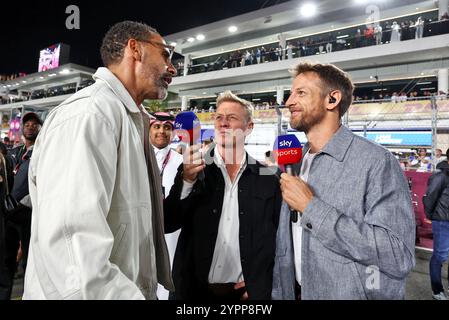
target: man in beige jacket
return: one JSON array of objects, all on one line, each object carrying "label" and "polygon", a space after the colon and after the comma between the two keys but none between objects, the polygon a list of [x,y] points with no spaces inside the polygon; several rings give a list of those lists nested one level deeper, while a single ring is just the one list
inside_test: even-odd
[{"label": "man in beige jacket", "polygon": [[149,116],[141,105],[144,99],[166,99],[168,85],[176,72],[171,62],[172,49],[155,30],[144,24],[126,21],[114,25],[105,36],[100,52],[106,68],[99,68],[94,76],[95,84],[78,92],[52,111],[46,120],[36,143],[29,173],[30,191],[33,207],[33,217],[28,269],[26,273],[24,299],[156,299],[157,282],[161,283],[169,290],[173,290],[168,254],[164,236],[162,205],[162,187],[153,148],[149,142]]}]

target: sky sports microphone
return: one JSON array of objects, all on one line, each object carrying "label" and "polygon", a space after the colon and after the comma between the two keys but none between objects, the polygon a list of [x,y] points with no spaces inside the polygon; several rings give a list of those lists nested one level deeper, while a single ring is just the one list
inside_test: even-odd
[{"label": "sky sports microphone", "polygon": [[[293,164],[300,163],[302,156],[302,148],[301,144],[295,135],[282,135],[277,138],[274,145],[273,152],[274,156],[277,161],[278,165],[284,165],[287,174],[293,176],[295,175],[293,171]],[[298,221],[298,212],[291,209],[291,221],[295,223]]]},{"label": "sky sports microphone", "polygon": [[[201,125],[200,121],[194,112],[186,111],[187,112],[182,112],[177,115],[175,121],[175,134],[179,137],[180,141],[190,145],[191,146],[197,144],[201,142]],[[204,181],[204,173],[202,170],[198,175],[198,180]]]}]

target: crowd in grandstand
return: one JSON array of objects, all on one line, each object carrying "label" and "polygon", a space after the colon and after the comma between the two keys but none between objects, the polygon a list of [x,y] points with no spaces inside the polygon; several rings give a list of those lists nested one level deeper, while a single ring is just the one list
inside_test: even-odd
[{"label": "crowd in grandstand", "polygon": [[[224,54],[193,60],[188,67],[188,74],[200,73],[276,61],[320,54],[331,53],[331,52],[364,47],[414,39],[441,34],[448,33],[448,29],[449,21],[442,18],[442,21],[434,21],[437,19],[417,17],[406,17],[392,21],[387,21],[376,23],[372,23],[345,30],[333,31],[321,34],[291,40],[287,41],[284,48],[278,43],[274,43],[256,47],[241,49]],[[184,62],[179,61],[174,64],[178,72],[178,76],[184,75]]]}]

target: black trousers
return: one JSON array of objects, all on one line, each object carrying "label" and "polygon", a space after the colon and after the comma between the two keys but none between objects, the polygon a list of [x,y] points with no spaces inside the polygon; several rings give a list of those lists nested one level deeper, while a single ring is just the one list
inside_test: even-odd
[{"label": "black trousers", "polygon": [[242,297],[246,290],[246,288],[244,287],[240,289],[234,289],[235,283],[224,283],[222,284],[209,284],[208,289],[208,296],[210,301],[217,302],[223,301],[228,302],[236,302],[240,301]]},{"label": "black trousers", "polygon": [[10,279],[6,265],[6,250],[5,239],[6,233],[5,224],[5,220],[3,212],[0,212],[0,300],[10,300],[10,287],[11,289]]},{"label": "black trousers", "polygon": [[30,241],[31,225],[31,209],[25,207],[21,207],[15,213],[7,218],[9,218],[5,223],[5,255],[4,260],[5,262],[6,274],[4,282],[8,284],[8,290],[6,290],[7,299],[10,299],[14,280],[14,276],[17,270],[18,264],[17,259],[17,255],[21,242],[22,246],[22,259],[21,261],[24,272],[26,269]]}]

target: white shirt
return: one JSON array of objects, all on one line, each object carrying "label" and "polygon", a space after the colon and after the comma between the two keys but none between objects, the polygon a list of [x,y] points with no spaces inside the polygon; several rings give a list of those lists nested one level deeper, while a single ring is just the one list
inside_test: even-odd
[{"label": "white shirt", "polygon": [[[223,174],[225,185],[223,204],[214,252],[208,279],[209,283],[237,283],[243,281],[243,275],[240,257],[239,236],[239,222],[238,183],[240,178],[247,165],[246,160],[246,155],[243,157],[239,171],[234,181],[232,183],[223,160],[216,147],[214,153],[214,161]],[[184,181],[183,189],[181,199],[186,198],[190,193],[194,185]]]},{"label": "white shirt", "polygon": [[[161,149],[154,147],[154,149],[158,165],[160,171],[162,171],[164,164],[168,157],[168,161],[164,169],[162,179],[162,184],[164,188],[165,198],[169,195],[171,188],[174,184],[174,180],[176,176],[178,168],[183,162],[183,158],[180,154],[173,150],[171,150],[170,146],[165,147],[167,148]],[[181,230],[177,230],[177,231],[170,234],[165,234],[165,238],[169,254],[170,264],[172,269],[174,257],[179,236]],[[159,300],[168,300],[169,293],[162,285],[158,284],[157,295]]]},{"label": "white shirt", "polygon": [[159,149],[155,147],[154,148],[155,155],[158,163],[159,170],[162,171],[164,162],[166,161],[167,157],[169,157],[163,173],[162,179],[162,183],[165,192],[164,196],[168,197],[170,191],[177,173],[178,168],[183,162],[183,157],[178,153],[174,150],[171,150],[170,145],[169,145],[163,149]]},{"label": "white shirt", "polygon": [[427,157],[423,158],[426,160],[426,163],[422,162],[423,161],[418,161],[419,163],[419,168],[415,171],[418,172],[430,172],[431,170],[431,161],[430,157],[425,156]]},{"label": "white shirt", "polygon": [[[293,250],[294,248],[295,269],[295,273],[298,284],[301,284],[302,277],[301,276],[301,264],[302,258],[301,260],[302,237],[303,229],[300,224],[301,222],[301,217],[298,217],[298,222],[292,224]],[[307,152],[303,159],[300,174],[301,179],[307,183],[310,170],[310,168],[314,158],[317,154],[311,154]]]}]

